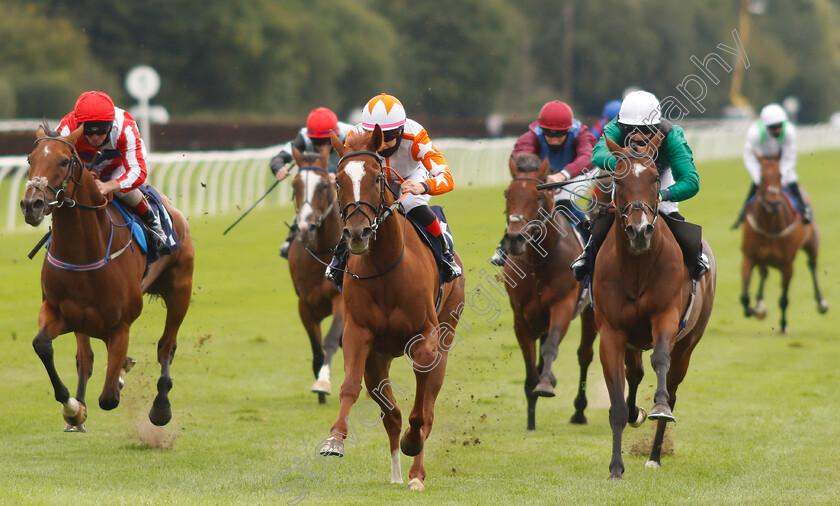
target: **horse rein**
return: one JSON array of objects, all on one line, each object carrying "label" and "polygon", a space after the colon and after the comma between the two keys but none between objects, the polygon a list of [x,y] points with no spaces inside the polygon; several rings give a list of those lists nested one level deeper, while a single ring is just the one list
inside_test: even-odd
[{"label": "horse rein", "polygon": [[[79,203],[65,194],[71,180],[75,185],[73,191],[81,184],[80,180],[73,177],[74,168],[84,169],[74,145],[62,138],[46,136],[35,140],[33,147],[36,147],[41,140],[50,140],[62,142],[70,147],[72,151],[72,158],[66,174],[62,180],[58,188],[49,185],[46,177],[40,176],[33,178],[26,183],[26,188],[40,191],[44,196],[44,200],[47,206],[54,207],[61,207],[66,204],[69,207],[78,207],[91,210],[103,209],[109,202],[108,197],[103,204],[95,206]],[[53,192],[55,200],[51,202],[47,202],[45,188]]]}]

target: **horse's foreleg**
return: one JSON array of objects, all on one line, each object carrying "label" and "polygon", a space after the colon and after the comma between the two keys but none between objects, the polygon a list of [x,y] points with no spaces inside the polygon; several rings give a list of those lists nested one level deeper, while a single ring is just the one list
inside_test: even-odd
[{"label": "horse's foreleg", "polygon": [[[438,364],[432,371],[428,373],[428,383],[426,387],[423,405],[424,423],[421,430],[424,442],[428,439],[433,427],[435,402],[443,383],[445,375],[445,370],[448,357],[448,353],[443,353],[441,361]],[[408,488],[414,490],[425,490],[424,480],[426,476],[426,472],[424,466],[424,460],[425,448],[420,453],[415,456],[409,472],[409,479]]]},{"label": "horse's foreleg", "polygon": [[352,321],[346,323],[343,335],[344,343],[344,359],[345,378],[339,394],[340,405],[338,418],[331,428],[329,438],[325,440],[320,450],[320,455],[344,457],[344,441],[349,437],[348,421],[351,407],[357,400],[361,390],[361,384],[365,369],[365,365],[372,345],[373,335],[370,330],[359,326]]},{"label": "horse's foreleg", "polygon": [[99,399],[99,404],[102,410],[111,410],[116,408],[120,401],[120,394],[119,381],[125,361],[128,347],[130,323],[120,322],[105,340],[108,355],[106,373],[103,390]]},{"label": "horse's foreleg", "polygon": [[668,421],[675,421],[674,417],[669,406],[669,397],[667,377],[671,362],[671,352],[673,348],[673,341],[678,331],[679,313],[674,312],[672,317],[668,315],[652,321],[653,352],[651,356],[651,365],[657,377],[657,386],[654,396],[654,405],[648,418],[655,419],[664,419]]},{"label": "horse's foreleg", "polygon": [[549,329],[547,337],[543,342],[540,351],[542,366],[540,373],[540,381],[535,390],[535,394],[546,397],[551,397],[555,396],[554,387],[556,384],[556,379],[552,371],[552,366],[558,355],[559,345],[563,339],[568,329],[573,313],[576,302],[576,296],[571,300],[565,300],[557,307],[552,308]]},{"label": "horse's foreleg", "polygon": [[817,274],[817,262],[819,242],[819,237],[815,228],[814,228],[808,240],[804,245],[803,248],[807,255],[808,259],[808,264],[812,279],[815,297],[818,307],[818,311],[822,314],[826,313],[828,309],[828,303],[824,300],[818,285]]},{"label": "horse's foreleg", "polygon": [[766,307],[763,299],[764,295],[764,289],[768,274],[768,269],[766,265],[759,265],[759,282],[757,291],[755,309],[754,307],[753,313],[757,319],[761,320],[765,318],[766,314]]},{"label": "horse's foreleg", "polygon": [[[676,344],[672,353],[672,361],[667,376],[670,409],[673,410],[677,399],[676,392],[679,386],[685,377],[689,364],[691,352],[698,341],[694,340],[690,342],[688,336]],[[646,467],[655,468],[661,467],[661,450],[666,429],[667,419],[661,418],[658,423],[649,459],[646,464]],[[690,346],[683,343],[692,343]]]},{"label": "horse's foreleg", "polygon": [[67,331],[63,318],[45,302],[41,308],[38,320],[40,329],[32,343],[34,350],[44,365],[54,390],[55,399],[62,404],[62,410],[66,423],[75,426],[75,422],[86,417],[86,407],[74,398],[70,398],[69,391],[60,378],[54,365],[54,350],[52,344],[53,339]]},{"label": "horse's foreleg", "polygon": [[373,399],[381,408],[383,425],[388,435],[391,461],[391,483],[403,483],[400,462],[400,454],[399,441],[402,418],[393,393],[392,381],[388,378],[391,358],[373,352],[367,359],[364,378],[368,391]]},{"label": "horse's foreleg", "polygon": [[741,267],[742,289],[740,300],[746,317],[754,316],[754,312],[750,305],[750,300],[749,289],[753,264],[751,260],[745,255],[743,256]]},{"label": "horse's foreleg", "polygon": [[330,381],[331,379],[331,362],[338,349],[343,327],[343,303],[340,297],[335,297],[332,302],[332,312],[333,318],[329,329],[323,341],[324,353],[324,357],[317,375],[316,386],[326,387],[319,391],[330,393],[331,389]]},{"label": "horse's foreleg", "polygon": [[317,381],[311,386],[311,391],[318,394],[319,404],[326,404],[326,395],[330,393],[329,377],[326,378],[326,382],[320,382],[319,372],[322,368],[324,361],[324,355],[320,325],[319,320],[312,308],[308,305],[303,297],[298,299],[298,309],[300,318],[309,339],[313,357],[312,360],[312,369]]},{"label": "horse's foreleg", "polygon": [[526,374],[524,385],[524,389],[527,405],[527,430],[535,430],[535,410],[538,398],[538,395],[534,395],[534,390],[539,381],[539,374],[537,369],[536,360],[535,340],[527,329],[526,325],[519,316],[515,312],[514,317],[514,330],[525,362]]},{"label": "horse's foreleg", "polygon": [[93,363],[94,355],[90,345],[90,336],[76,332],[75,334],[77,345],[76,363],[78,379],[77,390],[75,399],[81,404],[78,410],[71,408],[65,410],[65,417],[67,421],[67,425],[64,430],[67,432],[86,432],[84,424],[86,417],[86,403],[85,399],[87,383],[92,374]]},{"label": "horse's foreleg", "polygon": [[628,385],[628,393],[626,401],[628,410],[628,423],[633,427],[638,427],[645,421],[647,414],[645,410],[637,406],[636,401],[638,387],[644,375],[641,351],[635,351],[627,350],[625,353],[626,376]]},{"label": "horse's foreleg", "polygon": [[784,334],[788,332],[786,312],[789,301],[788,296],[789,287],[793,272],[793,266],[791,262],[782,269],[781,268],[782,278],[782,292],[779,301],[779,306],[781,310],[781,316],[780,327],[778,332]]},{"label": "horse's foreleg", "polygon": [[612,457],[610,463],[610,478],[620,479],[624,471],[624,466],[621,452],[622,444],[622,434],[628,419],[628,410],[624,397],[625,371],[624,356],[626,348],[627,338],[626,334],[603,325],[599,330],[601,334],[600,347],[600,359],[610,399],[609,419],[613,437],[612,448]]},{"label": "horse's foreleg", "polygon": [[[439,350],[439,329],[428,322],[421,333],[413,338],[406,346],[406,355],[412,364],[416,380],[416,386],[415,401],[408,419],[409,426],[406,430],[400,443],[401,449],[406,455],[413,457],[419,455],[423,448],[425,436],[428,431],[427,425],[431,412],[426,410],[429,397],[433,406],[434,400],[441,385],[435,383],[435,379],[445,366],[446,355]],[[442,383],[442,374],[439,381]]]},{"label": "horse's foreleg", "polygon": [[582,312],[580,316],[581,322],[581,340],[577,353],[580,371],[577,396],[574,401],[575,411],[569,423],[578,424],[586,424],[587,420],[584,414],[584,411],[588,404],[586,396],[586,388],[588,368],[592,362],[593,356],[593,347],[597,332],[594,321],[594,312],[591,307],[587,306]]}]

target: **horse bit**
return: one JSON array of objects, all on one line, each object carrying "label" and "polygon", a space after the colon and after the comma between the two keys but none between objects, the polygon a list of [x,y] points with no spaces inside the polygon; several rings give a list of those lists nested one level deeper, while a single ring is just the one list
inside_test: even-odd
[{"label": "horse bit", "polygon": [[[373,151],[363,150],[345,154],[339,161],[340,166],[347,158],[363,155],[373,156],[380,168],[380,173],[377,175],[376,182],[380,187],[380,195],[379,204],[375,206],[367,201],[361,200],[351,202],[339,210],[340,216],[344,224],[355,212],[360,212],[368,221],[371,226],[373,237],[375,240],[377,230],[382,223],[391,215],[399,204],[399,202],[394,202],[393,206],[385,207],[385,192],[386,186],[396,198],[396,194],[387,186],[383,163],[384,161],[381,155]],[[366,205],[374,211],[374,217],[373,219],[362,209],[362,205]],[[337,179],[335,183],[337,195],[340,187]],[[348,214],[347,211],[349,207],[354,207]]]}]

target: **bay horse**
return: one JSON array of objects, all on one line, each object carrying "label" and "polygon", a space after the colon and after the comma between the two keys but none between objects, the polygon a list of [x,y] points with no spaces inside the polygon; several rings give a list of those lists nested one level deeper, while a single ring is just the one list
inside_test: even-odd
[{"label": "bay horse", "polygon": [[[643,376],[642,351],[653,349],[651,364],[656,376],[655,402],[648,418],[659,420],[651,452],[646,467],[660,468],[661,448],[667,422],[676,420],[672,413],[676,400],[676,391],[687,372],[691,353],[701,338],[711,314],[716,284],[716,265],[710,246],[703,239],[702,248],[710,260],[711,268],[694,287],[684,262],[681,249],[664,219],[658,221],[659,195],[659,172],[653,160],[663,138],[655,136],[640,154],[630,147],[624,148],[607,138],[608,147],[618,161],[614,173],[614,224],[596,258],[592,292],[596,324],[600,337],[600,358],[610,399],[609,418],[613,437],[612,458],[609,465],[611,478],[621,478],[624,470],[621,449],[622,434],[626,424],[640,426],[647,413],[636,405],[637,390]],[[630,388],[625,402],[624,396],[625,376]]]},{"label": "bay horse", "polygon": [[[763,299],[764,284],[770,267],[778,268],[782,277],[782,294],[779,300],[781,315],[779,333],[788,332],[786,313],[788,303],[788,291],[793,272],[794,259],[800,249],[806,252],[818,309],[823,315],[828,309],[828,303],[822,298],[817,279],[817,261],[819,246],[819,232],[815,220],[807,225],[803,223],[795,207],[783,192],[778,157],[757,157],[761,164],[761,180],[754,200],[748,205],[742,235],[742,263],[741,270],[742,286],[741,301],[746,317],[754,316],[761,320],[767,315]],[[760,275],[755,308],[751,308],[749,290],[752,272],[757,265]],[[807,199],[807,194],[802,190],[802,196]]]},{"label": "bay horse", "polygon": [[[339,346],[342,328],[343,305],[340,291],[324,277],[324,265],[329,263],[333,249],[341,237],[341,226],[336,194],[327,170],[331,147],[326,143],[317,153],[300,153],[293,145],[293,157],[299,168],[292,182],[295,206],[299,217],[298,224],[299,232],[290,246],[288,261],[292,280],[298,299],[298,312],[309,338],[313,356],[312,367],[316,380],[311,389],[318,394],[319,404],[326,404],[326,395],[331,393],[330,376],[331,361]],[[330,315],[334,318],[322,344],[321,322]]]},{"label": "bay horse", "polygon": [[[343,281],[344,323],[342,342],[344,358],[345,378],[341,388],[339,414],[320,450],[321,455],[343,456],[351,408],[358,398],[363,375],[367,389],[382,409],[379,414],[389,438],[391,461],[391,483],[402,483],[399,451],[415,458],[409,473],[409,489],[425,489],[424,444],[432,428],[435,400],[443,384],[448,352],[455,343],[455,329],[464,306],[464,278],[460,277],[445,285],[440,306],[436,308],[439,286],[439,274],[433,254],[404,216],[394,211],[398,205],[388,187],[388,177],[382,159],[376,152],[383,145],[383,136],[378,124],[373,131],[347,136],[347,148],[332,134],[332,145],[341,158],[336,179],[343,226],[342,237],[351,253]],[[402,417],[394,397],[389,372],[392,359],[405,354],[416,376],[416,396],[408,420],[409,426],[400,440]],[[455,260],[462,266],[461,258],[455,253]],[[361,403],[355,411],[357,418],[362,407]]]},{"label": "bay horse", "polygon": [[[587,371],[593,357],[593,345],[596,335],[593,312],[583,291],[583,285],[575,279],[569,265],[583,250],[571,226],[569,219],[555,207],[553,198],[544,191],[538,191],[537,185],[545,183],[549,167],[547,158],[540,163],[539,157],[526,153],[510,157],[509,166],[512,180],[505,191],[507,227],[503,241],[508,252],[505,267],[506,287],[514,317],[514,331],[524,358],[526,371],[525,392],[527,403],[527,430],[535,430],[535,410],[538,397],[553,397],[557,380],[552,372],[552,365],[558,354],[558,349],[574,316],[581,313],[581,339],[577,354],[580,368],[577,397],[574,402],[575,412],[569,422],[577,424],[588,423],[584,414],[587,403],[585,388]],[[541,342],[538,364],[536,360],[536,340]]]},{"label": "bay horse", "polygon": [[[163,256],[146,269],[146,256],[137,245],[122,215],[97,188],[94,173],[84,168],[74,146],[82,131],[82,126],[65,137],[59,136],[44,125],[37,129],[35,147],[28,157],[30,167],[27,188],[20,204],[26,223],[35,227],[48,215],[52,215],[51,237],[41,272],[42,302],[38,319],[39,330],[32,344],[46,369],[69,430],[83,430],[87,412],[85,398],[87,382],[92,372],[94,354],[90,347],[90,336],[103,339],[108,355],[106,374],[99,404],[104,411],[118,407],[120,399],[120,376],[125,363],[131,325],[142,312],[144,293],[159,295],[165,303],[167,311],[163,334],[158,343],[157,357],[162,369],[157,385],[158,393],[149,412],[149,420],[158,427],[167,424],[172,416],[168,394],[172,386],[170,367],[175,354],[178,330],[187,312],[191,298],[194,252],[187,219],[164,198],[182,247],[172,254]],[[75,398],[70,397],[55,368],[52,340],[66,332],[74,332],[77,339],[77,370],[79,379]]]}]

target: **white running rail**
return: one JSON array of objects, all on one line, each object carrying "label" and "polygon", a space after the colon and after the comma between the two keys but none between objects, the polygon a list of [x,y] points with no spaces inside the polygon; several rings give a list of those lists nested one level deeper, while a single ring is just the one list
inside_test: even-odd
[{"label": "white running rail", "polygon": [[[224,213],[238,214],[244,212],[274,183],[267,163],[279,150],[281,145],[267,148],[232,151],[150,153],[148,182],[167,195],[188,217]],[[471,140],[461,139],[441,139],[435,142],[453,169],[457,188],[502,186],[509,180],[508,159],[516,139],[511,138]],[[25,156],[0,157],[0,230],[9,232],[26,228],[18,206],[28,174],[28,167]],[[738,158],[742,155],[745,126],[736,127],[686,128],[686,136],[698,163],[712,160]],[[800,156],[817,151],[840,148],[840,130],[827,124],[798,126],[798,148]],[[278,207],[291,205],[290,185],[284,181],[274,192],[261,202],[260,207]]]}]

